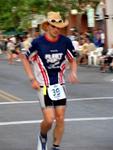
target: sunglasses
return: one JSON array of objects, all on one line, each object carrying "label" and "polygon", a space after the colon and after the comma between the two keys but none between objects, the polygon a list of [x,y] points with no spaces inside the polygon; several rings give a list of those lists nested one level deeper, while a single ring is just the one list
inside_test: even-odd
[{"label": "sunglasses", "polygon": [[55,19],[57,20],[53,19],[50,19],[49,22],[54,23],[62,23],[64,21],[61,19]]}]

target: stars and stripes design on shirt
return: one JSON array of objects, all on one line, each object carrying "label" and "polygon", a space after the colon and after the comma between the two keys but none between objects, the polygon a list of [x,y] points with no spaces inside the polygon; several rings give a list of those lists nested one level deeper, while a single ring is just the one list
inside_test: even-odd
[{"label": "stars and stripes design on shirt", "polygon": [[62,84],[65,82],[64,79],[63,75],[65,71],[66,67],[66,62],[65,64],[66,58],[70,61],[72,61],[75,56],[76,58],[76,51],[75,51],[71,41],[70,39],[62,35],[60,35],[58,40],[56,42],[52,42],[48,41],[44,34],[42,35],[32,41],[31,46],[27,52],[25,54],[28,59],[32,62],[33,66],[34,73],[36,78],[40,84],[41,86],[46,85],[46,86],[59,83]]}]

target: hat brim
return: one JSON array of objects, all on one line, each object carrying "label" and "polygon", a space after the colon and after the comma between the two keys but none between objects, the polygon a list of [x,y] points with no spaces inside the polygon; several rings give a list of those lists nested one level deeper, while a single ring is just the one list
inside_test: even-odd
[{"label": "hat brim", "polygon": [[67,27],[69,23],[68,20],[65,20],[65,22],[60,22],[60,23],[58,22],[54,22],[54,23],[46,21],[41,24],[41,28],[45,31],[47,31],[47,28],[49,24],[61,29]]}]

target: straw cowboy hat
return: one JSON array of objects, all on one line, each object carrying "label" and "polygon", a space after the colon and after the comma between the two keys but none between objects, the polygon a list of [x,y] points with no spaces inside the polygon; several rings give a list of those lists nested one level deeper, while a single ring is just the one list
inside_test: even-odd
[{"label": "straw cowboy hat", "polygon": [[47,19],[41,24],[41,28],[45,31],[46,31],[49,24],[54,26],[58,28],[63,28],[67,26],[68,26],[69,23],[68,20],[63,21],[63,20],[59,12],[55,12],[51,11],[52,12],[48,12],[47,17]]}]

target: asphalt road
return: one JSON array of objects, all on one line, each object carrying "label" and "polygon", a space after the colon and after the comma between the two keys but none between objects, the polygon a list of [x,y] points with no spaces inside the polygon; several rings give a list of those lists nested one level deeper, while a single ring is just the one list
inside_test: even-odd
[{"label": "asphalt road", "polygon": [[[61,146],[61,150],[113,150],[113,88],[113,82],[111,82],[113,75],[112,73],[100,73],[99,68],[95,67],[82,66],[78,68],[78,77],[81,83],[74,85],[70,85],[67,81],[68,103],[65,119],[65,131]],[[13,65],[8,65],[6,60],[1,59],[0,62],[0,150],[36,150],[36,143],[37,135],[39,131],[39,124],[41,120],[42,116],[39,105],[36,91],[30,87],[30,83],[23,69],[21,62],[17,62]],[[50,149],[52,142],[52,129],[48,135],[48,146]]]}]

